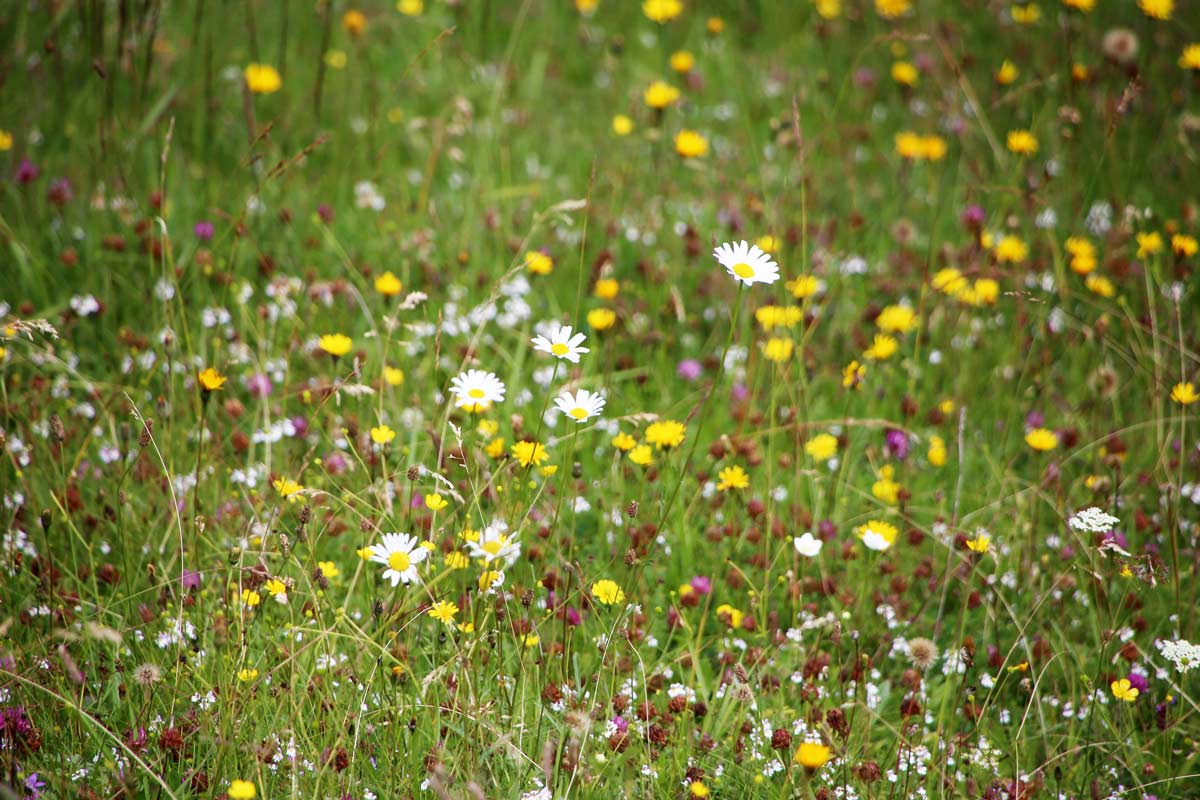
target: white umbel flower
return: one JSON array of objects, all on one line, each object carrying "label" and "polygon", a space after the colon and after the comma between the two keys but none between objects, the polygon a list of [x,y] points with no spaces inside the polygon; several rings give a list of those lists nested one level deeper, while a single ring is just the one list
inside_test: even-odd
[{"label": "white umbel flower", "polygon": [[601,413],[606,403],[605,398],[597,393],[590,392],[585,389],[580,389],[573,394],[569,392],[563,392],[555,401],[556,407],[565,415],[573,419],[578,423],[582,423]]},{"label": "white umbel flower", "polygon": [[470,412],[478,413],[488,410],[492,404],[502,402],[505,396],[505,386],[494,373],[473,369],[460,374],[453,379],[450,391],[454,397],[456,406]]},{"label": "white umbel flower", "polygon": [[428,551],[420,545],[416,538],[407,534],[390,533],[384,534],[382,543],[371,547],[370,560],[387,566],[382,576],[386,580],[390,580],[393,587],[402,582],[406,585],[419,581],[417,565],[427,557]]},{"label": "white umbel flower", "polygon": [[756,245],[751,245],[744,240],[737,243],[726,243],[714,249],[714,258],[737,280],[747,286],[756,283],[772,284],[780,278],[778,266],[769,255]]},{"label": "white umbel flower", "polygon": [[468,542],[469,557],[481,559],[490,566],[493,562],[502,561],[505,567],[511,566],[520,555],[520,543],[515,534],[509,535],[507,526],[503,521],[496,521],[484,528],[477,541]]},{"label": "white umbel flower", "polygon": [[1155,643],[1163,657],[1171,661],[1179,672],[1185,673],[1196,667],[1200,667],[1200,645],[1190,643],[1186,640],[1181,639],[1176,641],[1160,640]]},{"label": "white umbel flower", "polygon": [[1119,518],[1110,515],[1097,507],[1092,507],[1078,512],[1069,519],[1069,526],[1073,529],[1096,533],[1105,533],[1110,531],[1120,522]]},{"label": "white umbel flower", "polygon": [[540,335],[535,337],[531,340],[536,351],[548,353],[556,357],[568,360],[572,363],[579,363],[581,354],[589,352],[589,348],[579,346],[586,340],[586,335],[582,333],[576,333],[572,335],[573,330],[572,326],[559,326],[551,332],[548,338]]},{"label": "white umbel flower", "polygon": [[799,554],[808,558],[815,558],[820,552],[823,545],[823,541],[813,536],[812,532],[806,532],[802,535],[793,539],[795,548]]}]

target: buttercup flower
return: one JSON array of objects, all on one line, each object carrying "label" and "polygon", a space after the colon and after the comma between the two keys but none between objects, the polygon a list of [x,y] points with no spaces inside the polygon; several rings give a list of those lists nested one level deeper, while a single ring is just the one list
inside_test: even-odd
[{"label": "buttercup flower", "polygon": [[381,426],[372,427],[370,431],[370,435],[373,442],[380,445],[385,445],[391,442],[396,437],[396,432],[387,425],[379,425]]},{"label": "buttercup flower", "polygon": [[1132,686],[1131,681],[1126,677],[1121,679],[1112,681],[1110,686],[1113,696],[1118,700],[1132,703],[1136,700],[1140,693],[1139,689]]},{"label": "buttercup flower", "polygon": [[254,94],[269,94],[278,91],[282,86],[281,76],[273,66],[251,62],[244,70],[244,78],[248,89]]},{"label": "buttercup flower", "polygon": [[593,584],[591,588],[591,593],[594,598],[604,605],[611,605],[623,602],[625,598],[625,595],[621,588],[612,580],[604,579]]},{"label": "buttercup flower", "polygon": [[773,284],[779,279],[778,265],[756,245],[751,245],[744,241],[723,244],[714,250],[714,257],[737,281],[748,286],[756,283]]},{"label": "buttercup flower", "polygon": [[339,358],[345,355],[352,349],[353,343],[351,338],[345,335],[340,334],[329,334],[323,335],[319,338],[318,345],[320,349],[335,358]]}]

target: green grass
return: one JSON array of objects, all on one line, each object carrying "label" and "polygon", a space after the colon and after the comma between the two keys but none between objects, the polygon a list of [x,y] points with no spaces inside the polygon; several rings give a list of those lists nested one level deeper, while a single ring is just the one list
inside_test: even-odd
[{"label": "green grass", "polygon": [[[828,21],[809,2],[688,2],[679,18],[656,25],[637,3],[603,0],[590,16],[570,2],[429,1],[416,17],[385,3],[18,3],[2,10],[0,150],[0,450],[0,797],[220,797],[244,779],[264,798],[514,797],[546,787],[545,797],[1188,798],[1200,791],[1195,677],[1173,665],[1156,643],[1195,638],[1200,408],[1172,400],[1173,386],[1198,379],[1196,260],[1173,235],[1196,236],[1197,73],[1177,63],[1200,29],[1181,3],[1168,22],[1121,3],[1084,13],[1047,1],[1033,25],[1014,24],[1006,3],[923,3],[896,21],[849,1]],[[771,236],[781,280],[742,288],[710,254],[716,245]],[[395,586],[359,551],[406,532],[427,545],[416,584]],[[467,368],[496,373],[505,398],[477,415],[454,406],[450,381]],[[512,563],[485,566],[462,535],[501,520],[521,547]],[[554,321],[588,335],[577,365],[536,351],[529,341]],[[582,387],[605,395],[603,414],[578,426],[554,408],[560,391]],[[1093,505],[1119,518],[1116,545],[1066,522]],[[942,137],[941,158],[904,159],[896,144],[901,132]],[[278,69],[280,91],[251,94],[242,73],[251,61]],[[658,78],[682,90],[677,103],[654,112],[642,94]],[[1129,64],[1104,55],[1115,27],[1140,40]],[[706,137],[707,155],[683,159],[672,143],[683,128]],[[898,532],[887,551],[868,549],[860,533],[884,521]],[[683,442],[655,448],[651,423],[683,422]],[[803,740],[828,747],[828,764],[805,770],[797,754]],[[511,448],[521,440],[545,446],[545,464],[522,467]],[[1030,130],[1038,152],[1021,156],[1005,146],[1009,131]],[[1096,267],[1087,278],[1067,238],[1090,240]],[[340,359],[321,352],[319,337],[340,332],[353,340]],[[837,437],[836,455],[818,460],[805,447],[824,432]],[[649,445],[652,464],[637,464],[614,437]],[[1120,678],[1146,683],[1132,703],[1113,696]],[[759,309],[784,305],[787,324],[766,330]],[[918,67],[915,87],[891,80],[895,61]],[[824,540],[813,559],[792,545],[806,531]],[[894,355],[867,358],[878,333],[895,339]],[[718,490],[723,470],[738,466],[747,487]],[[885,330],[895,305],[913,309],[913,324]],[[459,606],[452,625],[427,614],[436,601]],[[1055,433],[1048,452],[1026,444],[1033,427]],[[228,382],[202,392],[197,373],[211,366]],[[548,276],[526,269],[533,250],[553,258]],[[375,289],[386,270],[404,284],[393,298]],[[793,343],[782,362],[764,355],[772,337]],[[1000,257],[1006,235],[1028,246],[1016,261]],[[797,276],[815,277],[819,293],[793,296]],[[695,56],[687,76],[669,66],[680,49]],[[353,36],[342,15],[363,11],[367,28]],[[909,653],[915,639],[932,641],[929,663]],[[1019,72],[1007,86],[994,78],[1006,58]],[[856,387],[843,380],[853,360],[867,367]],[[1157,253],[1137,236],[1161,233]],[[16,179],[26,158],[38,176]]]}]

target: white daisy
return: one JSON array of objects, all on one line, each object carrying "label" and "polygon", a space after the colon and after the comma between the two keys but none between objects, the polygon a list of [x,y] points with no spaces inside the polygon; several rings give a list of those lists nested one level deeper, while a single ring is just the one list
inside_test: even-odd
[{"label": "white daisy", "polygon": [[794,544],[795,548],[800,555],[810,558],[816,557],[821,551],[823,544],[822,540],[815,537],[809,532],[805,532],[802,536],[794,538]]},{"label": "white daisy", "polygon": [[531,340],[537,351],[549,353],[554,356],[565,359],[573,363],[579,363],[581,354],[589,352],[588,348],[579,346],[586,340],[586,335],[582,333],[576,333],[572,336],[573,326],[560,326],[551,331],[549,338],[540,335],[535,337]]},{"label": "white daisy", "polygon": [[406,585],[413,582],[420,582],[416,566],[427,557],[428,551],[420,545],[416,538],[407,534],[389,533],[384,535],[382,543],[371,547],[370,560],[388,566],[383,573],[383,578],[391,581],[393,587],[402,582]]},{"label": "white daisy", "polygon": [[489,566],[495,561],[504,561],[504,567],[511,566],[520,555],[520,543],[515,534],[509,535],[508,526],[503,522],[498,520],[484,528],[477,541],[468,542],[469,557],[483,559]]},{"label": "white daisy", "polygon": [[606,401],[604,397],[597,393],[590,392],[585,389],[579,389],[576,393],[564,392],[555,399],[555,405],[562,413],[580,423],[585,422],[592,417],[599,415],[605,406]]},{"label": "white daisy", "polygon": [[745,285],[757,283],[772,284],[780,278],[778,266],[771,257],[756,245],[751,245],[744,240],[735,244],[727,243],[722,245],[714,250],[714,256],[719,263],[726,268],[730,275]]},{"label": "white daisy", "polygon": [[472,369],[460,374],[453,379],[450,393],[454,395],[456,406],[467,411],[479,413],[488,410],[493,403],[503,402],[505,395],[505,386],[494,373]]}]

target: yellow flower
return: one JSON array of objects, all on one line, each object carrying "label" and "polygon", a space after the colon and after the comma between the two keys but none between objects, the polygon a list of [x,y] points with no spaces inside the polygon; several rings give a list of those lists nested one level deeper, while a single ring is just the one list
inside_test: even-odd
[{"label": "yellow flower", "polygon": [[936,135],[930,135],[919,138],[919,156],[930,161],[940,161],[945,155],[947,150],[947,146],[944,139]]},{"label": "yellow flower", "polygon": [[944,293],[948,295],[955,295],[968,281],[957,268],[949,267],[940,270],[931,278],[931,286],[936,290]]},{"label": "yellow flower", "polygon": [[13,145],[13,137],[11,133],[6,130],[0,129],[0,152],[9,151]]},{"label": "yellow flower", "polygon": [[1106,298],[1114,297],[1115,289],[1112,283],[1107,277],[1093,274],[1087,276],[1085,280],[1085,286],[1091,291],[1096,294]]},{"label": "yellow flower", "polygon": [[681,0],[644,0],[642,7],[644,15],[649,19],[660,24],[674,19],[682,13],[683,7]]},{"label": "yellow flower", "polygon": [[907,306],[899,305],[889,305],[880,312],[876,319],[876,325],[882,331],[892,333],[907,333],[915,325],[917,318],[913,309]]},{"label": "yellow flower", "polygon": [[1195,238],[1191,236],[1183,234],[1176,234],[1172,236],[1171,243],[1173,252],[1178,256],[1183,258],[1187,258],[1196,254],[1200,246]]},{"label": "yellow flower", "polygon": [[816,461],[826,461],[834,456],[837,451],[838,442],[836,437],[828,433],[821,433],[806,442],[804,448],[806,453]]},{"label": "yellow flower", "polygon": [[994,279],[986,278],[982,278],[975,281],[973,288],[974,300],[974,305],[985,304],[995,304],[998,300],[1000,288],[998,283]]},{"label": "yellow flower", "polygon": [[870,360],[882,361],[891,357],[896,351],[898,347],[896,339],[886,334],[876,334],[871,347],[864,352],[864,357]]},{"label": "yellow flower", "polygon": [[536,647],[540,642],[540,637],[534,633],[526,633],[521,637],[521,641],[524,646],[528,648]]},{"label": "yellow flower", "polygon": [[680,422],[668,419],[656,421],[650,424],[645,431],[646,440],[659,450],[673,448],[682,443],[686,437],[686,427]]},{"label": "yellow flower", "polygon": [[241,596],[242,602],[245,606],[253,608],[259,605],[261,601],[261,596],[256,592],[250,589],[243,589]]},{"label": "yellow flower", "polygon": [[460,610],[455,603],[447,601],[437,601],[428,609],[427,614],[436,620],[448,625],[453,625],[455,616]]},{"label": "yellow flower", "polygon": [[970,551],[980,554],[984,554],[988,552],[990,547],[990,537],[986,535],[979,535],[967,541],[967,546]]},{"label": "yellow flower", "polygon": [[693,130],[683,129],[677,134],[674,141],[676,152],[684,158],[693,158],[706,156],[708,152],[708,143],[704,136]]},{"label": "yellow flower", "polygon": [[1030,131],[1022,129],[1010,131],[1007,135],[1007,148],[1015,154],[1022,155],[1031,155],[1036,153],[1038,149],[1038,142]]},{"label": "yellow flower", "polygon": [[922,137],[911,131],[900,131],[895,136],[895,150],[898,155],[906,159],[917,159],[923,157],[923,148]]},{"label": "yellow flower", "polygon": [[642,466],[650,466],[653,462],[653,454],[651,448],[647,445],[641,444],[629,451],[628,458],[635,464]]},{"label": "yellow flower", "polygon": [[589,15],[593,13],[598,7],[599,0],[575,0],[576,10],[582,14]]},{"label": "yellow flower", "polygon": [[[1179,66],[1185,69],[1192,70],[1200,70],[1200,43],[1193,43],[1186,46],[1179,59]],[[10,147],[11,145],[11,136],[10,138]]]},{"label": "yellow flower", "polygon": [[645,104],[651,108],[662,109],[674,103],[678,100],[680,93],[678,89],[660,80],[655,80],[645,91],[643,97]]},{"label": "yellow flower", "polygon": [[422,14],[424,9],[424,0],[398,0],[396,7],[399,13],[408,16],[418,16]]},{"label": "yellow flower", "polygon": [[1005,235],[999,241],[993,250],[999,263],[1021,263],[1028,257],[1028,247],[1022,239],[1014,235]]},{"label": "yellow flower", "polygon": [[1143,258],[1147,256],[1159,253],[1164,248],[1164,243],[1161,235],[1157,232],[1152,232],[1148,233],[1137,233],[1136,240],[1138,246],[1137,253],[1137,258]]},{"label": "yellow flower", "polygon": [[793,280],[785,283],[785,287],[789,290],[796,299],[803,299],[815,295],[820,289],[820,282],[815,276],[809,275],[800,275]]},{"label": "yellow flower", "polygon": [[525,265],[528,270],[536,274],[545,275],[550,274],[553,268],[554,263],[551,257],[539,251],[528,251],[525,257]]},{"label": "yellow flower", "polygon": [[485,449],[486,455],[493,459],[497,459],[501,457],[505,451],[506,440],[502,437],[497,437],[488,443]]},{"label": "yellow flower", "polygon": [[340,570],[334,562],[330,561],[319,561],[318,565],[323,575],[327,578],[333,578],[340,575]]},{"label": "yellow flower", "polygon": [[352,9],[345,12],[342,19],[343,28],[349,34],[353,36],[361,35],[366,30],[367,24],[367,20],[365,15],[361,11]]},{"label": "yellow flower", "polygon": [[327,334],[320,337],[318,342],[319,348],[335,358],[343,356],[349,352],[353,346],[353,342],[351,338],[340,333],[338,334]]},{"label": "yellow flower", "polygon": [[380,445],[385,445],[390,443],[396,436],[396,432],[387,425],[379,425],[381,426],[372,427],[370,431],[370,436],[373,442]]},{"label": "yellow flower", "polygon": [[928,450],[927,457],[931,465],[937,467],[943,466],[946,462],[947,454],[945,443],[941,437],[937,436],[933,436],[930,440],[930,445]]},{"label": "yellow flower", "polygon": [[714,36],[719,35],[724,31],[725,23],[721,17],[715,16],[710,16],[706,22],[706,29],[709,34]]},{"label": "yellow flower", "polygon": [[880,477],[872,486],[872,494],[883,503],[890,505],[897,505],[899,497],[899,493],[902,487],[899,483],[893,480],[894,467],[887,465],[880,469]]},{"label": "yellow flower", "polygon": [[852,390],[857,390],[860,386],[865,377],[866,371],[866,367],[862,365],[856,360],[852,360],[843,370],[843,387]]},{"label": "yellow flower", "polygon": [[459,570],[464,569],[469,566],[470,560],[468,556],[460,551],[455,550],[445,556],[445,564],[448,569],[455,570]]},{"label": "yellow flower", "polygon": [[691,797],[697,800],[702,800],[710,796],[710,790],[702,781],[691,781],[688,785],[688,791]]},{"label": "yellow flower", "polygon": [[1008,85],[1014,82],[1018,76],[1019,72],[1016,66],[1011,61],[1006,59],[1002,63],[995,75],[996,82],[1002,85]]},{"label": "yellow flower", "polygon": [[435,512],[443,509],[448,506],[448,502],[444,497],[437,493],[433,493],[424,495],[424,502],[426,507],[430,510]]},{"label": "yellow flower", "polygon": [[1041,11],[1039,6],[1035,3],[1030,3],[1025,6],[1019,6],[1015,5],[1011,7],[1010,11],[1013,21],[1018,24],[1023,24],[1027,25],[1036,23],[1041,17]]},{"label": "yellow flower", "polygon": [[1140,690],[1131,686],[1131,681],[1127,678],[1121,679],[1112,681],[1110,687],[1113,695],[1116,699],[1127,702],[1134,702],[1140,694]]},{"label": "yellow flower", "polygon": [[287,585],[281,580],[277,578],[270,578],[263,585],[264,589],[273,597],[277,597],[281,595],[286,595],[287,589]]},{"label": "yellow flower", "polygon": [[762,351],[765,358],[770,361],[777,363],[783,363],[789,360],[793,354],[794,343],[791,339],[774,337],[763,344]]},{"label": "yellow flower", "polygon": [[1174,401],[1182,405],[1189,405],[1196,402],[1200,397],[1194,385],[1190,382],[1180,382],[1175,385],[1171,391],[1170,398]]},{"label": "yellow flower", "polygon": [[625,136],[632,132],[634,128],[634,124],[632,119],[626,115],[622,114],[618,114],[613,117],[612,124],[612,129],[615,134],[619,136]]},{"label": "yellow flower", "polygon": [[622,432],[612,439],[613,446],[622,451],[626,452],[634,448],[638,444],[635,438],[626,433]]},{"label": "yellow flower", "polygon": [[611,580],[604,579],[594,583],[591,587],[591,595],[604,605],[611,605],[623,602],[625,598],[625,594],[618,584]]},{"label": "yellow flower", "polygon": [[671,68],[678,73],[689,73],[693,68],[695,63],[695,59],[692,53],[686,50],[680,50],[672,54],[669,61]]},{"label": "yellow flower", "polygon": [[258,677],[258,670],[253,668],[244,668],[239,671],[237,676],[239,681],[244,682],[251,681]]},{"label": "yellow flower", "polygon": [[1074,81],[1081,82],[1086,81],[1090,75],[1090,73],[1086,65],[1079,63],[1075,63],[1072,65],[1071,74]]},{"label": "yellow flower", "polygon": [[1138,0],[1138,6],[1146,16],[1160,20],[1170,20],[1174,9],[1174,0]]},{"label": "yellow flower", "polygon": [[821,767],[831,759],[831,751],[829,747],[818,742],[805,741],[800,744],[793,757],[793,762],[807,770],[814,771]]},{"label": "yellow flower", "polygon": [[235,779],[231,783],[226,793],[231,800],[253,800],[256,796],[256,786],[251,782],[239,779]]},{"label": "yellow flower", "polygon": [[741,628],[745,613],[728,604],[722,604],[716,608],[715,613],[719,619],[724,619],[731,628],[736,629]]},{"label": "yellow flower", "polygon": [[548,458],[548,453],[542,444],[528,441],[519,441],[513,445],[511,451],[513,456],[517,458],[522,467],[539,466]]},{"label": "yellow flower", "polygon": [[730,489],[736,489],[738,490],[748,488],[749,484],[749,478],[743,468],[737,465],[733,465],[725,468],[718,474],[719,481],[716,488],[720,491],[726,491]]},{"label": "yellow flower", "polygon": [[1068,7],[1078,10],[1085,13],[1090,13],[1094,8],[1095,4],[1095,0],[1062,0],[1063,4]]},{"label": "yellow flower", "polygon": [[326,64],[333,69],[341,69],[345,68],[348,59],[344,51],[338,50],[330,50],[325,55],[324,59]]},{"label": "yellow flower", "polygon": [[803,314],[802,309],[796,306],[789,306],[783,307],[770,305],[758,307],[755,312],[755,318],[765,331],[769,331],[776,327],[793,327],[801,321]]},{"label": "yellow flower", "polygon": [[899,530],[894,526],[884,521],[872,519],[857,528],[856,532],[858,536],[868,548],[878,551],[884,551],[891,547],[898,537]]},{"label": "yellow flower", "polygon": [[817,14],[823,19],[828,20],[832,20],[838,18],[841,14],[841,0],[813,0]]},{"label": "yellow flower", "polygon": [[1053,432],[1044,428],[1034,428],[1027,433],[1025,437],[1025,441],[1029,447],[1037,451],[1046,451],[1054,449],[1058,444],[1058,440],[1057,435]]},{"label": "yellow flower", "polygon": [[305,488],[296,481],[285,478],[280,478],[273,481],[273,486],[281,497],[300,499],[296,495]]},{"label": "yellow flower", "polygon": [[402,289],[402,282],[389,270],[375,279],[374,284],[376,291],[383,295],[388,297],[398,295]]},{"label": "yellow flower", "polygon": [[598,308],[589,311],[586,317],[587,322],[590,328],[596,331],[602,331],[610,328],[616,323],[616,314],[613,310],[605,308]]},{"label": "yellow flower", "polygon": [[387,383],[392,386],[400,386],[404,381],[404,373],[402,369],[394,367],[386,366],[384,369],[384,378]]},{"label": "yellow flower", "polygon": [[228,378],[218,373],[213,367],[208,367],[197,375],[198,381],[204,392],[210,392],[222,389]]},{"label": "yellow flower", "polygon": [[247,87],[252,93],[261,94],[269,94],[278,91],[282,86],[281,76],[275,68],[269,65],[255,63],[251,63],[244,69],[244,77]]},{"label": "yellow flower", "polygon": [[612,300],[619,294],[620,288],[620,282],[614,279],[609,278],[597,280],[593,290],[594,295],[598,298],[604,300]]},{"label": "yellow flower", "polygon": [[888,19],[895,19],[908,13],[911,9],[911,0],[875,0],[874,4],[877,14],[882,17]]},{"label": "yellow flower", "polygon": [[918,83],[919,73],[917,69],[912,63],[905,61],[898,61],[893,63],[891,70],[891,77],[896,83],[904,86],[913,87]]}]

